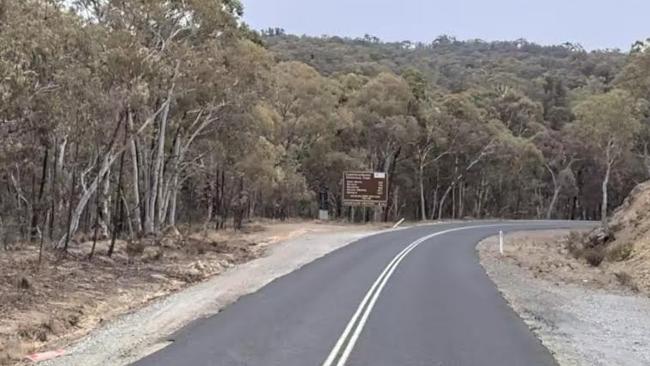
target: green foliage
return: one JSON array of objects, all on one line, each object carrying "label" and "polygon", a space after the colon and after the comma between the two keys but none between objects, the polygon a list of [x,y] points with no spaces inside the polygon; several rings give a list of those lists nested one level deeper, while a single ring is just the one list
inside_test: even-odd
[{"label": "green foliage", "polygon": [[639,132],[641,126],[638,119],[638,115],[635,109],[635,101],[630,94],[625,91],[617,89],[605,94],[595,95],[590,97],[576,106],[575,111],[577,121],[570,126],[570,130],[582,143],[600,152],[603,159],[607,159],[608,151],[611,150],[611,154],[620,155],[633,144],[635,135]]},{"label": "green foliage", "polygon": [[638,98],[642,98],[646,100],[650,100],[650,53],[646,50],[645,52],[635,53],[629,56],[629,61],[623,69],[616,79],[616,83],[621,87],[629,91]]},{"label": "green foliage", "polygon": [[[477,85],[502,84],[521,89],[528,94],[536,93],[540,98],[544,95],[544,89],[535,89],[534,84],[545,84],[550,77],[554,82],[553,93],[562,92],[563,88],[572,89],[585,85],[589,79],[598,79],[608,84],[625,62],[625,55],[616,52],[596,51],[588,53],[573,45],[541,46],[522,40],[501,42],[467,41],[442,41],[444,37],[439,38],[430,43],[381,42],[377,40],[333,37],[315,37],[275,34],[265,37],[265,42],[283,58],[305,62],[327,75],[339,73],[360,73],[373,76],[380,70],[387,68],[398,74],[414,69],[419,71],[434,85],[452,92],[464,91]],[[555,94],[555,103],[562,105],[561,95]]]},{"label": "green foliage", "polygon": [[[0,222],[17,221],[24,236],[51,227],[50,237],[77,228],[57,219],[73,212],[87,231],[95,219],[113,222],[116,209],[135,231],[156,231],[176,220],[215,222],[220,228],[229,218],[315,216],[318,194],[327,192],[332,214],[343,218],[347,213],[341,201],[341,175],[345,170],[375,170],[389,173],[390,203],[384,212],[375,211],[375,218],[383,218],[544,217],[550,212],[555,217],[593,219],[599,217],[600,181],[606,165],[615,170],[610,187],[613,202],[620,203],[633,184],[650,171],[647,149],[650,121],[647,54],[641,51],[629,56],[609,51],[587,52],[575,45],[541,46],[521,40],[510,42],[459,41],[445,35],[428,44],[404,42],[386,43],[370,35],[361,39],[297,37],[275,28],[258,34],[242,23],[242,4],[236,0],[101,0],[77,0],[70,12],[57,1],[1,1],[0,20]],[[648,172],[641,172],[639,155],[647,157]],[[148,219],[152,230],[142,229],[140,219]]]}]

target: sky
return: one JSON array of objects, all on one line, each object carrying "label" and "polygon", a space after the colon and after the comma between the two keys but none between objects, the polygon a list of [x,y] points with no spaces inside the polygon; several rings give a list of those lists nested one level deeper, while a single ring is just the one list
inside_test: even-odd
[{"label": "sky", "polygon": [[323,34],[354,37],[370,34],[387,41],[401,41],[405,40],[428,42],[443,34],[453,35],[459,39],[512,40],[522,38],[545,45],[569,42],[578,43],[588,49],[618,48],[626,52],[634,42],[650,37],[648,17],[650,13],[650,0],[242,0],[245,7],[244,19],[254,30],[275,27],[284,28],[288,33],[319,36]]}]

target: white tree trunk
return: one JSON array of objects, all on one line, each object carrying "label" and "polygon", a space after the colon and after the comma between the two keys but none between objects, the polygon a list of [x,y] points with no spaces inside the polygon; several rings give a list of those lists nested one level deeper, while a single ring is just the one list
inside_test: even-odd
[{"label": "white tree trunk", "polygon": [[111,204],[111,195],[109,194],[110,188],[110,169],[109,169],[102,181],[102,186],[100,194],[98,213],[100,216],[98,223],[100,231],[100,237],[105,238],[109,237],[109,231],[108,227],[110,223],[110,217],[109,208]]},{"label": "white tree trunk", "polygon": [[609,232],[609,227],[607,218],[608,210],[608,186],[610,178],[612,168],[616,160],[617,155],[615,149],[617,148],[616,144],[614,140],[610,140],[607,145],[605,157],[606,157],[606,170],[604,178],[602,184],[602,193],[601,216],[601,220],[602,226],[605,232]]},{"label": "white tree trunk", "polygon": [[553,213],[555,212],[555,208],[561,191],[560,187],[556,185],[554,189],[554,191],[553,196],[546,213],[546,219],[549,220],[553,218]]},{"label": "white tree trunk", "polygon": [[[149,234],[153,233],[157,230],[156,223],[156,204],[159,198],[161,179],[161,173],[163,169],[164,157],[164,147],[167,123],[167,120],[169,115],[170,103],[167,103],[164,109],[160,120],[157,138],[157,150],[155,155],[152,176],[152,182],[150,187],[145,219],[145,233]],[[158,202],[159,206],[162,202]]]},{"label": "white tree trunk", "polygon": [[178,177],[175,177],[174,186],[172,190],[170,201],[170,207],[168,215],[168,225],[174,227],[176,226],[176,219],[177,197],[177,193]]},{"label": "white tree trunk", "polygon": [[449,195],[454,187],[455,183],[455,181],[454,183],[448,187],[443,195],[440,200],[438,208],[438,220],[441,220],[442,218],[444,206]]},{"label": "white tree trunk", "polygon": [[178,189],[180,169],[180,162],[184,155],[181,151],[181,140],[180,136],[176,136],[173,153],[172,162],[172,167],[171,172],[163,187],[160,197],[164,197],[163,204],[158,213],[161,224],[176,225],[171,223],[169,210],[172,200],[175,199],[177,189]]},{"label": "white tree trunk", "polygon": [[56,162],[56,167],[57,171],[62,172],[62,171],[64,164],[65,153],[67,144],[67,136],[65,136],[59,147],[59,153]]},{"label": "white tree trunk", "polygon": [[[140,172],[138,164],[140,160],[138,156],[138,153],[136,141],[136,136],[131,136],[129,143],[130,147],[130,151],[132,163],[132,185],[135,205],[133,214],[135,223],[135,228],[139,234],[142,230],[141,215],[140,216],[141,208],[141,203],[139,186]],[[133,132],[133,118],[132,114],[128,111],[128,116],[129,130]]]},{"label": "white tree trunk", "polygon": [[420,199],[421,215],[421,219],[422,221],[426,221],[427,217],[426,212],[426,204],[424,188],[424,168],[422,163],[420,163],[419,168],[419,178],[418,176],[419,181]]},{"label": "white tree trunk", "polygon": [[602,225],[606,232],[609,231],[608,220],[607,216],[608,214],[608,186],[611,172],[612,164],[608,163],[605,176],[602,183],[602,194],[601,215],[601,219]]},{"label": "white tree trunk", "polygon": [[[443,195],[440,201],[438,209],[438,219],[442,219],[442,215],[445,203],[449,195],[456,186],[461,179],[463,179],[465,173],[470,171],[474,166],[481,162],[484,157],[490,154],[489,150],[492,146],[492,141],[486,145],[475,159],[469,163],[465,169],[458,174],[449,186]],[[456,167],[455,171],[459,170]],[[455,214],[455,208],[454,210],[453,214]]]},{"label": "white tree trunk", "polygon": [[550,174],[553,182],[554,188],[554,192],[553,196],[546,213],[546,219],[549,220],[552,218],[559,195],[561,188],[561,187],[558,182],[557,177],[557,176],[553,170],[549,165],[545,165]]},{"label": "white tree trunk", "polygon": [[[76,206],[72,214],[72,215],[68,232],[70,236],[74,235],[79,226],[79,222],[84,210],[87,205],[89,200],[96,191],[102,177],[106,175],[111,166],[115,161],[119,154],[112,155],[108,154],[103,161],[100,170],[93,180],[89,187],[84,192]],[[67,233],[59,240],[58,246],[62,245],[65,241],[68,235]]]},{"label": "white tree trunk", "polygon": [[[90,198],[96,191],[102,178],[106,175],[108,171],[122,153],[129,147],[125,145],[111,153],[111,148],[106,154],[103,159],[98,173],[95,177],[90,185],[84,192],[76,206],[71,218],[70,224],[67,232],[58,242],[57,247],[60,247],[65,241],[69,234],[72,237],[78,228],[80,218],[87,205]],[[149,117],[135,133],[136,136],[140,134],[147,127],[151,124],[160,112],[160,110]],[[170,103],[170,98],[164,103],[163,108]]]},{"label": "white tree trunk", "polygon": [[462,219],[464,217],[465,203],[465,182],[463,182],[463,183],[459,185],[458,202],[458,218]]}]

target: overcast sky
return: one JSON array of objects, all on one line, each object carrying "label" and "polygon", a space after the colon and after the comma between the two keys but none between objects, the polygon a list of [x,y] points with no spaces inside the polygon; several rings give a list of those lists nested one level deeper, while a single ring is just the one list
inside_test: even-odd
[{"label": "overcast sky", "polygon": [[650,37],[650,0],[243,0],[245,7],[245,21],[256,29],[275,27],[284,28],[287,32],[297,34],[320,35],[324,34],[356,37],[371,34],[388,41],[410,40],[428,42],[443,34],[449,34],[461,39],[480,38],[486,40],[511,40],[523,38],[542,44],[557,44],[569,41],[581,44],[588,49],[605,48],[617,48],[628,50],[634,41]]}]

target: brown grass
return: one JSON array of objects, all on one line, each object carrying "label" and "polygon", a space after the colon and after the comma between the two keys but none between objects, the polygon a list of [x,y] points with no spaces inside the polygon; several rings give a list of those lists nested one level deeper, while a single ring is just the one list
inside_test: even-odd
[{"label": "brown grass", "polygon": [[219,237],[218,241],[200,236],[149,238],[130,243],[119,241],[112,259],[105,256],[109,243],[105,241],[97,242],[97,251],[92,261],[88,259],[91,243],[77,244],[66,254],[51,250],[45,253],[43,262],[39,267],[37,246],[26,244],[11,251],[0,252],[0,351],[0,366],[13,364],[28,353],[60,347],[70,340],[80,337],[99,324],[133,308],[141,306],[151,300],[218,273],[235,264],[248,261],[263,254],[263,248],[250,239],[251,235],[231,232],[212,235]]},{"label": "brown grass", "polygon": [[637,293],[640,292],[640,288],[638,286],[635,282],[633,277],[629,274],[626,272],[622,271],[620,272],[616,272],[615,275],[618,281],[621,285],[629,288],[633,291]]},{"label": "brown grass", "polygon": [[634,247],[633,243],[629,242],[623,242],[621,243],[616,243],[610,247],[607,251],[607,260],[613,262],[619,262],[624,261],[630,258],[633,252]]},{"label": "brown grass", "polygon": [[599,267],[604,260],[606,256],[605,250],[602,248],[596,247],[598,248],[590,248],[582,250],[581,256],[586,260],[588,264],[594,267]]}]

